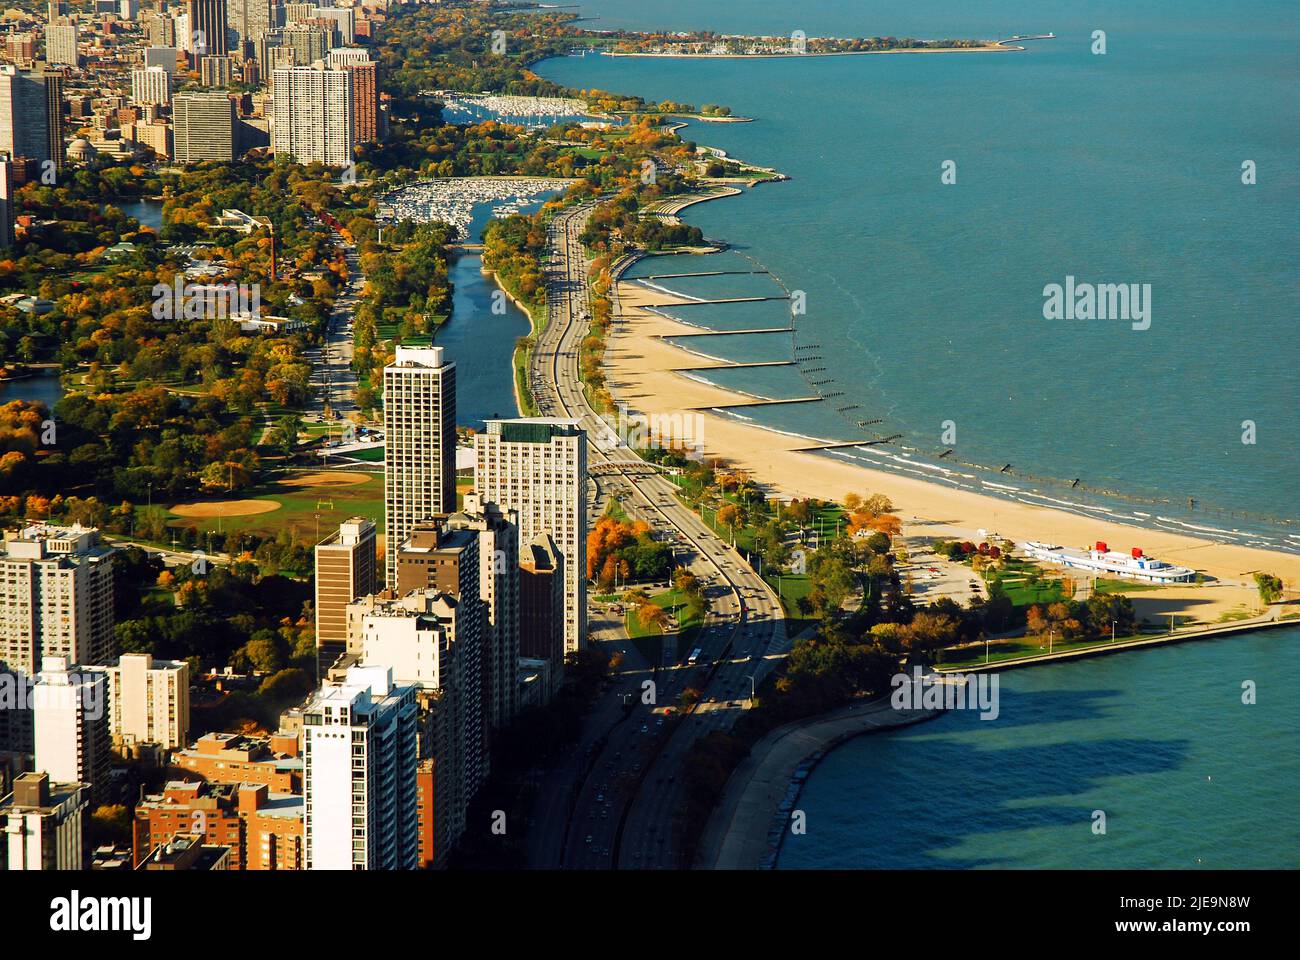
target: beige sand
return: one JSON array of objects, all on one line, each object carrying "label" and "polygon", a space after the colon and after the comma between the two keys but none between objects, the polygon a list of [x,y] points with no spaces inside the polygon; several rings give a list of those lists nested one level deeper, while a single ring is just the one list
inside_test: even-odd
[{"label": "beige sand", "polygon": [[[1218,543],[1190,536],[1091,519],[1052,509],[1028,505],[833,460],[829,457],[793,451],[808,442],[707,413],[703,414],[705,456],[720,457],[749,472],[772,496],[840,500],[849,492],[886,494],[893,500],[906,534],[977,539],[979,530],[1013,540],[1036,539],[1077,546],[1104,539],[1116,550],[1138,545],[1155,557],[1195,568],[1210,577],[1249,586],[1251,572],[1262,570],[1278,575],[1290,589],[1300,582],[1300,556]],[[621,316],[612,329],[606,354],[606,373],[612,396],[637,412],[666,414],[747,399],[741,395],[692,380],[688,375],[672,372],[675,367],[712,365],[709,361],[655,338],[693,332],[694,328],[637,308],[641,304],[671,302],[672,296],[625,281],[619,284]],[[1197,593],[1195,616],[1202,617],[1201,596],[1221,596],[1217,587]],[[1235,604],[1224,597],[1225,606],[1214,605],[1221,612]],[[1252,590],[1243,590],[1236,597],[1245,599]]]},{"label": "beige sand", "polygon": [[236,517],[269,513],[282,507],[279,502],[268,500],[240,499],[235,500],[196,502],[185,504],[176,504],[169,508],[172,513],[180,517],[193,518]]},{"label": "beige sand", "polygon": [[370,475],[362,473],[346,472],[334,472],[319,472],[299,475],[276,481],[282,485],[299,487],[306,486],[344,486],[364,483],[370,479]]}]

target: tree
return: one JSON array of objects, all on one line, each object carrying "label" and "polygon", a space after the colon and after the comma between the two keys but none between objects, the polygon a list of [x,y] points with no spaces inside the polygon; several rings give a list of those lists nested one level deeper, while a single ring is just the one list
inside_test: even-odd
[{"label": "tree", "polygon": [[869,550],[875,554],[882,555],[888,552],[891,546],[891,538],[887,533],[881,532],[875,532],[866,539],[866,545]]},{"label": "tree", "polygon": [[1256,572],[1254,577],[1261,601],[1265,604],[1271,604],[1280,599],[1283,589],[1282,581],[1276,576],[1263,572]]},{"label": "tree", "polygon": [[637,616],[644,629],[656,629],[661,632],[666,629],[668,622],[668,615],[663,608],[652,602],[646,602],[637,608]]}]

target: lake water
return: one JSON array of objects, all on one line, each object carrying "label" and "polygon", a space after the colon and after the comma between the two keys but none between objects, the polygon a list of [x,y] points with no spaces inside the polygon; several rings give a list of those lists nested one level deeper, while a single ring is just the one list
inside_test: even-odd
[{"label": "lake water", "polygon": [[[1009,485],[1062,495],[1025,477],[1073,480],[1156,504],[1133,509],[1218,528],[1263,531],[1285,541],[1287,532],[1204,511],[1212,507],[1295,519],[1300,496],[1294,440],[1297,382],[1295,233],[1300,193],[1297,58],[1300,30],[1291,4],[1254,0],[1228,5],[1206,2],[1051,4],[812,0],[793,9],[781,1],[594,0],[581,6],[596,28],[654,27],[779,34],[994,37],[1054,31],[1058,39],[1028,44],[1026,52],[748,60],[677,60],[595,57],[551,59],[537,69],[557,82],[685,101],[726,103],[754,124],[693,124],[684,134],[794,177],[688,210],[685,217],[808,295],[793,342],[818,344],[824,391],[843,393],[833,404],[756,411],[768,425],[834,439],[858,437],[853,420],[883,419],[878,432],[902,433],[915,458],[953,448],[955,460],[1015,470]],[[1096,283],[1151,284],[1152,317],[1147,331],[1120,320],[1045,320],[1043,289],[1069,276]],[[765,323],[780,312],[762,305],[686,308],[692,321],[733,328],[747,316]],[[739,359],[754,348],[735,336],[710,345],[709,352]],[[751,389],[762,393],[772,370],[747,373]],[[1107,31],[1107,54],[1090,52],[1096,29]],[[1245,159],[1256,164],[1257,184],[1240,182]],[[940,182],[944,160],[956,163],[956,184]],[[1255,444],[1242,443],[1246,420],[1254,424]],[[955,443],[942,439],[946,420],[955,428]]]},{"label": "lake water", "polygon": [[[689,209],[685,218],[734,249],[708,261],[669,258],[638,265],[639,275],[759,262],[809,301],[795,334],[690,339],[693,350],[739,360],[789,359],[798,344],[817,343],[823,378],[919,451],[940,449],[943,421],[957,425],[956,456],[1179,504],[1189,497],[1230,509],[1295,518],[1300,495],[1296,457],[1295,225],[1300,194],[1297,59],[1300,28],[1293,3],[1267,0],[1061,3],[939,0],[747,0],[592,0],[581,5],[595,29],[669,29],[812,36],[998,37],[1054,31],[1058,39],[1028,45],[1027,52],[753,60],[676,60],[592,57],[551,60],[537,69],[560,84],[730,106],[754,124],[693,124],[684,134],[794,178]],[[800,801],[809,832],[785,843],[780,867],[1250,868],[1299,866],[1300,704],[1290,679],[1300,665],[1300,628],[1011,672],[1003,676],[1000,720],[959,712],[903,731],[859,738],[834,751],[811,775]],[[1142,332],[1121,321],[1045,321],[1042,288],[1068,276],[1094,282],[1152,284],[1152,326]],[[851,436],[848,420],[810,405],[752,414],[769,425],[819,436]],[[722,373],[730,385],[774,396],[801,386],[779,370]],[[694,296],[754,289],[747,278],[683,283]],[[720,329],[736,322],[726,308],[690,307],[679,314]],[[1241,705],[1244,680],[1259,683],[1259,704]],[[1276,547],[1296,535],[1264,524],[1263,529]],[[1107,54],[1091,53],[1093,30],[1106,31]],[[956,162],[957,183],[940,183],[942,161]],[[1242,184],[1242,161],[1254,160],[1259,182]],[[1106,812],[1107,833],[1093,834],[1093,811]],[[1245,420],[1258,429],[1256,444],[1241,443]]]},{"label": "lake water", "polygon": [[[1001,673],[1000,716],[984,722],[972,711],[956,711],[903,730],[859,737],[833,751],[811,774],[796,806],[807,814],[807,834],[787,836],[777,865],[781,868],[925,868],[942,867],[1219,869],[1300,867],[1300,825],[1295,798],[1300,786],[1300,756],[1296,741],[1300,710],[1291,679],[1300,667],[1300,631],[1296,628]],[[1242,704],[1242,682],[1258,683],[1256,704]],[[1105,812],[1106,834],[1093,834],[1093,813]]]}]

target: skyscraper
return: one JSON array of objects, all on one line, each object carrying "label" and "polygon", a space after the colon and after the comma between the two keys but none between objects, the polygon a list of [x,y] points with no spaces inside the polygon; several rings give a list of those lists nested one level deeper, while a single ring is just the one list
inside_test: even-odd
[{"label": "skyscraper", "polygon": [[375,593],[379,585],[376,557],[376,536],[374,523],[366,518],[354,517],[340,524],[340,528],[315,547],[315,591],[316,637],[319,669],[322,676],[341,654],[347,650],[347,605],[359,597]]},{"label": "skyscraper", "polygon": [[206,87],[229,87],[233,77],[233,59],[228,56],[205,56],[200,59],[200,71],[201,83]]},{"label": "skyscraper", "polygon": [[355,143],[370,143],[378,141],[378,121],[379,99],[378,64],[369,59],[368,51],[356,48],[337,48],[329,52],[327,63],[332,67],[347,70],[353,77],[353,101],[354,133]]},{"label": "skyscraper", "polygon": [[62,75],[44,69],[21,71],[10,65],[0,64],[0,152],[8,152],[13,158],[24,157],[40,161],[42,178],[47,173],[47,161],[52,161],[52,170],[61,171],[65,163],[62,136]]},{"label": "skyscraper", "polygon": [[12,246],[15,240],[15,210],[12,157],[7,153],[0,153],[0,249],[7,249]]},{"label": "skyscraper", "polygon": [[352,76],[348,71],[295,67],[275,69],[273,73],[274,121],[272,132],[272,151],[302,164],[319,163],[344,168],[353,162]]},{"label": "skyscraper", "polygon": [[143,52],[143,67],[159,66],[166,70],[174,81],[177,64],[177,48],[169,46],[149,46]]},{"label": "skyscraper", "polygon": [[[467,798],[476,791],[487,773],[488,732],[490,728],[489,705],[491,676],[486,660],[489,626],[487,606],[482,597],[480,532],[462,525],[453,527],[446,516],[415,523],[406,541],[393,547],[397,552],[398,604],[417,604],[432,591],[441,595],[449,606],[448,626],[459,665],[462,738],[465,744],[464,783]],[[365,649],[366,662],[394,663],[388,659],[372,660],[373,650]],[[396,674],[400,682],[408,676],[399,670]]]},{"label": "skyscraper", "polygon": [[35,674],[45,656],[64,656],[72,663],[105,664],[113,654],[113,549],[100,545],[98,530],[75,526],[68,528],[33,523],[22,530],[6,536],[0,556],[0,660],[10,669]]},{"label": "skyscraper", "polygon": [[587,437],[577,420],[548,418],[521,418],[487,422],[487,431],[476,435],[475,491],[486,501],[518,511],[520,543],[530,543],[541,533],[549,534],[562,554],[565,584],[565,650],[570,653],[586,647],[586,539]]},{"label": "skyscraper", "polygon": [[198,162],[204,160],[233,160],[236,155],[236,117],[234,104],[229,95],[222,91],[209,91],[178,94],[173,100],[173,157],[179,162]]},{"label": "skyscraper", "polygon": [[416,687],[394,685],[390,668],[350,666],[343,682],[325,682],[303,710],[304,758],[305,864],[307,870],[415,869],[419,858],[417,795],[417,724]]},{"label": "skyscraper", "polygon": [[227,18],[227,9],[226,0],[187,0],[188,27],[190,35],[188,48],[195,61],[202,56],[222,56],[228,52],[226,36]]},{"label": "skyscraper", "polygon": [[251,43],[275,26],[274,0],[227,0],[227,25],[237,34],[241,48]]},{"label": "skyscraper", "polygon": [[414,523],[456,510],[455,463],[455,427],[456,421],[455,364],[445,360],[442,347],[406,347],[397,345],[393,363],[384,368],[385,484],[386,582],[392,587],[397,587],[397,547],[408,537]]}]

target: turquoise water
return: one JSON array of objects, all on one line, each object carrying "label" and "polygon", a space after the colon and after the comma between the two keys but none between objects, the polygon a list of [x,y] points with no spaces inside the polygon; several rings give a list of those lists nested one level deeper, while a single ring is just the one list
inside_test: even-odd
[{"label": "turquoise water", "polygon": [[[1295,748],[1300,706],[1292,681],[1300,665],[1300,628],[1003,673],[999,718],[982,722],[974,712],[956,711],[902,731],[860,737],[835,750],[813,771],[796,806],[807,814],[807,834],[785,838],[779,868],[929,868],[938,867],[1222,869],[1300,867],[1300,823],[1295,796],[1300,787],[1300,755]],[[1257,704],[1241,704],[1241,683],[1257,682]],[[1106,835],[1091,832],[1095,809],[1106,813]]]},{"label": "turquoise water", "polygon": [[[883,56],[739,61],[585,57],[547,61],[538,70],[557,82],[688,101],[726,103],[754,124],[693,124],[684,134],[794,178],[686,210],[688,221],[766,267],[809,299],[795,341],[821,344],[822,364],[844,399],[812,411],[769,408],[761,422],[837,439],[857,435],[835,406],[857,403],[852,419],[885,419],[877,430],[902,433],[916,457],[939,452],[944,420],[956,423],[956,457],[973,464],[1014,463],[1024,498],[1025,476],[1060,478],[1157,502],[1132,509],[1221,529],[1223,539],[1283,546],[1289,534],[1206,508],[1296,518],[1296,304],[1295,230],[1300,192],[1297,63],[1300,29],[1293,4],[1249,0],[1229,5],[1205,2],[987,3],[812,0],[796,9],[779,1],[595,0],[582,6],[597,28],[621,26],[823,35],[1001,36],[1054,31],[1059,39],[1029,44],[1026,53]],[[1043,287],[1069,276],[1093,282],[1152,284],[1152,327],[1137,332],[1124,320],[1044,320]],[[682,318],[724,328],[765,325],[775,315],[765,304],[750,308],[686,308]],[[755,360],[743,336],[710,342],[712,355]],[[1239,169],[1246,158],[1257,163],[1258,184],[1243,186]],[[1090,53],[1092,30],[1107,30],[1108,54]],[[956,161],[957,185],[940,183],[942,161]],[[1257,444],[1241,443],[1244,420],[1255,421]],[[1180,512],[1194,496],[1197,513]]]}]

